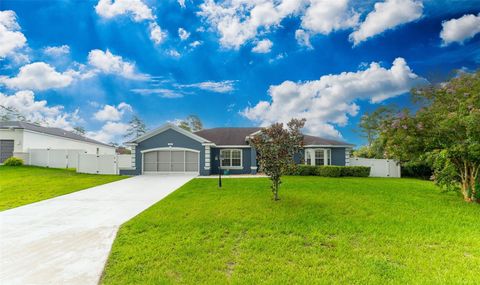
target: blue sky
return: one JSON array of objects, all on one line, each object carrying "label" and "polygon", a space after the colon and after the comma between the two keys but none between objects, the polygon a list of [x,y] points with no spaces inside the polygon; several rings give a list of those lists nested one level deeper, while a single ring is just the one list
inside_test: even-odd
[{"label": "blue sky", "polygon": [[358,120],[364,112],[373,110],[382,104],[394,103],[403,107],[411,107],[408,91],[411,87],[440,82],[453,75],[453,70],[471,71],[478,69],[480,62],[480,0],[452,1],[391,0],[383,1],[268,0],[206,1],[147,0],[42,1],[1,0],[0,8],[0,104],[16,108],[31,120],[68,129],[80,125],[86,127],[89,136],[106,142],[123,140],[122,136],[132,115],[137,113],[151,128],[195,114],[200,117],[206,127],[266,125],[276,121],[286,121],[292,117],[307,117],[305,132],[321,136],[339,138],[357,144],[365,143],[355,131]]}]

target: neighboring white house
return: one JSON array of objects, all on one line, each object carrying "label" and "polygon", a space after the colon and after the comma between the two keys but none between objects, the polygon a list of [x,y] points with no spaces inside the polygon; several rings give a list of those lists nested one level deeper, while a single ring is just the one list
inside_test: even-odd
[{"label": "neighboring white house", "polygon": [[0,122],[0,164],[9,157],[14,156],[26,158],[30,150],[39,149],[45,149],[78,150],[82,150],[90,154],[115,154],[115,147],[59,128],[44,127],[31,123],[15,121],[9,121],[5,122]]}]

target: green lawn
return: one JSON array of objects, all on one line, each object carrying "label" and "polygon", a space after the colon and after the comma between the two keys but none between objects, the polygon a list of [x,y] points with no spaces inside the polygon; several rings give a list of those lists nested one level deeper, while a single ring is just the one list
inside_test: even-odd
[{"label": "green lawn", "polygon": [[116,239],[101,282],[107,284],[283,284],[477,284],[480,278],[480,206],[464,203],[461,198],[452,193],[443,193],[430,182],[410,179],[294,177],[286,177],[281,187],[281,202],[272,202],[268,179],[224,179],[224,188],[217,190],[215,179],[195,179],[122,226]]},{"label": "green lawn", "polygon": [[43,200],[99,185],[115,181],[126,178],[125,176],[111,175],[104,175],[82,174],[76,173],[75,170],[45,168],[28,166],[16,167],[0,166],[0,211]]}]

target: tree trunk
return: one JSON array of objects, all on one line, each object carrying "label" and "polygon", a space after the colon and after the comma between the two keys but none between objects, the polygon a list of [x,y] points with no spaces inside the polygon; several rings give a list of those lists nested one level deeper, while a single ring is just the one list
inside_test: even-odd
[{"label": "tree trunk", "polygon": [[273,184],[273,188],[274,200],[277,201],[279,200],[278,192],[279,184],[278,179],[274,179]]},{"label": "tree trunk", "polygon": [[480,189],[477,189],[478,171],[478,167],[476,164],[472,164],[470,168],[469,175],[469,185],[470,189],[471,201],[476,202],[480,202],[480,199],[477,199],[477,193],[479,193]]},{"label": "tree trunk", "polygon": [[468,169],[466,165],[466,163],[465,161],[463,167],[460,171],[461,185],[461,193],[464,199],[464,201],[469,202],[471,202],[468,191],[469,185],[468,180]]},{"label": "tree trunk", "polygon": [[479,171],[478,166],[472,163],[472,164],[465,162],[464,167],[460,172],[461,182],[461,190],[463,197],[466,202],[473,202],[478,201],[477,197],[477,193],[480,191],[477,187],[478,171]]}]

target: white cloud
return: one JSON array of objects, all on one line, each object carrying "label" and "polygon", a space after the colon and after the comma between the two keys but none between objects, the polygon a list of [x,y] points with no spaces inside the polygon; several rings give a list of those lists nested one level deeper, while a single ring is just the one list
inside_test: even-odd
[{"label": "white cloud", "polygon": [[442,30],[439,37],[443,40],[443,45],[448,45],[454,42],[457,42],[461,44],[466,40],[470,39],[480,32],[480,13],[476,16],[472,14],[465,15],[457,19],[452,19],[448,21],[444,21],[442,24]]},{"label": "white cloud", "polygon": [[358,22],[359,15],[354,11],[349,9],[348,0],[337,0],[333,1],[329,0],[311,0],[309,5],[302,18],[301,27],[313,34],[322,34],[326,35],[334,31],[354,27]]},{"label": "white cloud", "polygon": [[[88,61],[89,65],[80,64],[75,62],[71,65],[69,69],[63,72],[59,72],[52,66],[44,62],[37,62],[25,65],[21,67],[19,73],[14,77],[0,76],[0,84],[12,89],[19,89],[42,90],[67,87],[77,80],[89,79],[99,73],[113,74],[122,76],[129,79],[136,80],[145,80],[149,78],[149,75],[139,73],[135,71],[135,64],[130,62],[124,61],[121,56],[114,55],[108,50],[104,52],[100,50],[91,50],[88,56]],[[48,52],[58,53],[62,50],[68,50],[64,47],[58,48],[50,48]]]},{"label": "white cloud", "polygon": [[370,64],[369,68],[355,72],[344,72],[340,74],[321,76],[319,80],[295,83],[291,81],[285,81],[279,85],[271,86],[268,91],[272,102],[260,101],[255,107],[248,107],[243,110],[242,115],[251,120],[266,125],[276,122],[287,122],[293,117],[308,119],[305,127],[308,133],[332,137],[342,137],[334,125],[343,126],[347,124],[350,116],[356,116],[360,107],[354,101],[361,100],[368,100],[372,103],[377,103],[390,98],[398,96],[407,92],[413,87],[428,82],[414,73],[413,73],[403,58],[396,58],[389,70],[374,62]]},{"label": "white cloud", "polygon": [[54,57],[58,56],[62,56],[70,53],[70,47],[67,45],[63,45],[61,46],[49,46],[44,48],[43,51],[46,55]]},{"label": "white cloud", "polygon": [[88,59],[88,63],[103,73],[112,74],[116,74],[122,76],[126,78],[137,80],[144,80],[148,78],[148,76],[144,74],[140,74],[135,71],[135,65],[136,64],[124,61],[122,57],[113,54],[107,49],[105,52],[101,50],[96,49],[89,52]]},{"label": "white cloud", "polygon": [[12,89],[20,89],[43,90],[54,88],[60,88],[65,87],[71,84],[74,79],[69,71],[63,73],[57,72],[53,67],[46,63],[42,62],[35,62],[21,67],[19,73],[14,77],[0,77],[0,84],[3,84]]},{"label": "white cloud", "polygon": [[301,29],[297,29],[295,33],[295,37],[299,45],[303,46],[309,49],[313,49],[313,47],[310,41],[310,34]]},{"label": "white cloud", "polygon": [[149,25],[150,33],[150,39],[157,45],[163,42],[167,37],[167,33],[163,31],[162,30],[159,25],[155,22],[151,22]]},{"label": "white cloud", "polygon": [[94,114],[94,118],[97,120],[102,121],[117,121],[121,120],[125,112],[130,112],[132,111],[132,107],[128,104],[124,102],[121,102],[118,106],[106,105],[101,109]]},{"label": "white cloud", "polygon": [[354,45],[357,45],[361,42],[366,40],[387,30],[392,29],[399,25],[414,21],[420,18],[423,12],[423,5],[421,1],[411,0],[387,0],[384,2],[379,2],[374,5],[374,10],[367,15],[365,20],[360,24],[359,28],[350,35],[350,40],[353,41]]},{"label": "white cloud", "polygon": [[97,5],[95,7],[96,12],[101,16],[108,19],[121,15],[125,15],[126,14],[132,17],[134,21],[139,22],[145,20],[153,20],[154,18],[153,14],[150,8],[140,0],[99,0]]},{"label": "white cloud", "polygon": [[288,56],[286,53],[281,53],[276,56],[276,57],[269,59],[269,63],[273,63],[282,59]]},{"label": "white cloud", "polygon": [[158,95],[163,98],[170,98],[168,99],[179,98],[184,97],[185,94],[182,92],[178,92],[178,91],[166,88],[145,88],[143,89],[131,89],[131,91],[141,95]]},{"label": "white cloud", "polygon": [[179,0],[177,1],[182,8],[186,8],[185,1],[186,0]]},{"label": "white cloud", "polygon": [[202,43],[203,42],[196,40],[198,41],[195,41],[189,44],[190,46],[190,47],[194,48],[201,45]]},{"label": "white cloud", "polygon": [[97,14],[104,18],[109,19],[119,16],[126,15],[130,16],[131,19],[136,22],[149,21],[149,27],[150,39],[157,45],[161,43],[166,39],[167,35],[160,27],[156,21],[155,23],[156,18],[151,8],[146,5],[142,0],[99,0],[97,5],[95,7]]},{"label": "white cloud", "polygon": [[259,53],[268,53],[270,52],[273,45],[273,44],[270,40],[266,39],[258,42],[257,42],[256,46],[252,48],[252,52]]},{"label": "white cloud", "polygon": [[186,29],[180,28],[179,27],[178,32],[179,38],[183,41],[189,38],[190,34],[190,33],[185,30]]},{"label": "white cloud", "polygon": [[[73,112],[69,113],[64,110],[64,106],[59,105],[49,106],[47,100],[35,100],[34,92],[29,90],[21,90],[12,95],[7,95],[0,92],[0,105],[9,108],[13,108],[26,118],[25,119],[31,122],[37,123],[43,126],[56,127],[71,131],[76,126],[86,122],[79,117],[79,109],[74,110]],[[121,141],[129,126],[125,123],[109,120],[102,126],[100,130],[87,132],[86,136],[107,143],[114,141]],[[131,106],[123,101],[115,107],[120,113],[124,112],[131,111]]]},{"label": "white cloud", "polygon": [[0,59],[7,57],[8,55],[12,55],[16,50],[25,46],[27,40],[25,36],[19,31],[20,27],[17,22],[15,12],[11,10],[7,10],[5,11],[0,11]]},{"label": "white cloud", "polygon": [[232,80],[226,80],[224,81],[216,82],[212,81],[208,81],[197,83],[191,84],[177,85],[178,87],[183,88],[191,88],[191,87],[200,89],[213,92],[222,93],[229,93],[235,90],[235,85],[236,81]]},{"label": "white cloud", "polygon": [[109,121],[104,124],[100,130],[96,131],[90,131],[86,133],[86,136],[95,140],[106,143],[114,142],[118,142],[122,140],[128,129],[129,125],[125,123],[119,122],[113,122]]},{"label": "white cloud", "polygon": [[171,49],[167,51],[167,54],[172,57],[177,57],[177,58],[181,56],[181,55],[178,51],[174,49]]},{"label": "white cloud", "polygon": [[34,92],[29,90],[21,90],[12,95],[7,95],[0,92],[0,105],[7,107],[14,108],[29,121],[39,123],[45,126],[56,127],[68,130],[72,130],[76,124],[83,121],[78,116],[78,109],[71,113],[64,112],[64,107],[59,105],[53,106],[48,106],[47,100],[36,101],[35,99]]},{"label": "white cloud", "polygon": [[280,25],[283,19],[300,11],[304,5],[304,1],[292,0],[288,0],[280,2],[271,0],[262,0],[252,1],[246,0],[226,1],[218,4],[211,0],[206,0],[200,7],[199,15],[203,17],[206,22],[220,35],[220,43],[223,47],[237,49],[249,41],[254,40],[259,32],[265,32]]},{"label": "white cloud", "polygon": [[235,90],[235,80],[213,81],[207,81],[189,84],[181,84],[174,81],[167,80],[163,80],[163,82],[156,84],[150,88],[141,88],[131,89],[131,91],[144,96],[149,95],[156,95],[163,98],[167,98],[171,99],[183,97],[187,95],[194,95],[198,89],[218,93],[229,93]]}]

